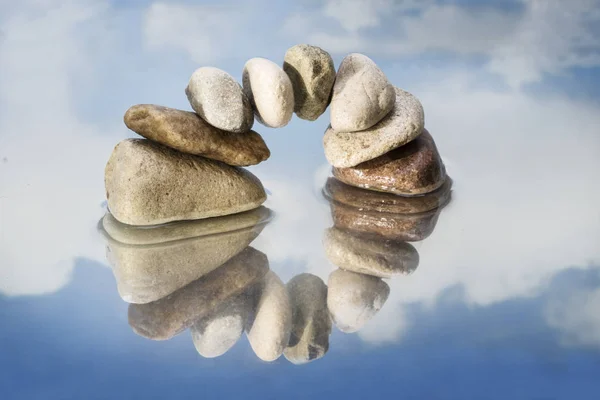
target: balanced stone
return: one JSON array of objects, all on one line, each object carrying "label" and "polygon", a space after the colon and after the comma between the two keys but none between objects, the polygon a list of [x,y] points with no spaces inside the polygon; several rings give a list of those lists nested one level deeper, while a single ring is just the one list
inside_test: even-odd
[{"label": "balanced stone", "polygon": [[261,290],[260,298],[257,305],[253,320],[249,327],[247,334],[248,339],[251,346],[256,355],[263,361],[273,361],[280,357],[289,342],[292,323],[292,312],[290,300],[286,287],[274,272],[270,271],[265,276]]},{"label": "balanced stone", "polygon": [[394,106],[390,114],[371,128],[358,132],[348,132],[338,131],[330,127],[326,131],[323,141],[326,157],[333,166],[343,168],[356,166],[362,162],[370,160],[380,156],[411,141],[422,133],[424,126],[424,113],[422,105],[415,96],[399,88],[395,88],[395,94],[396,98]]},{"label": "balanced stone", "polygon": [[293,364],[303,364],[323,357],[329,349],[329,336],[331,332],[331,322],[327,305],[327,287],[319,277],[308,273],[303,273],[292,278],[286,285],[289,293],[292,306],[292,328],[289,343],[283,354]]},{"label": "balanced stone", "polygon": [[249,171],[197,156],[181,153],[148,140],[140,139],[125,139],[116,146],[105,168],[105,184],[109,209],[113,216],[122,223],[133,225],[155,225],[180,220],[200,219],[238,213],[256,208],[266,200],[266,194],[260,181]]},{"label": "balanced stone", "polygon": [[358,273],[338,269],[330,274],[328,284],[328,288],[327,305],[333,320],[340,331],[347,333],[355,332],[359,330],[380,311],[388,297],[390,290],[388,285],[379,278]]},{"label": "balanced stone", "polygon": [[262,253],[252,248],[248,247],[221,267],[160,300],[145,304],[130,304],[128,312],[129,324],[136,333],[144,337],[154,340],[168,340],[190,326],[197,320],[207,315],[228,298],[241,292],[262,278],[269,269],[267,257]]},{"label": "balanced stone", "polygon": [[[249,215],[243,215],[242,220],[237,224],[229,217],[219,217],[206,220],[190,221],[180,224],[182,229],[179,233],[174,230],[166,230],[164,226],[146,229],[149,244],[126,244],[108,236],[107,258],[112,267],[113,273],[116,279],[118,291],[124,302],[143,304],[158,300],[216,269],[243,250],[260,234],[266,224],[257,222],[254,226],[248,226]],[[143,233],[142,229],[133,227],[129,230],[127,225],[121,224],[108,214],[103,218],[104,226],[111,226],[110,230],[117,237],[138,239],[142,236],[134,233]],[[214,234],[181,238],[183,233],[199,234],[206,221],[212,222],[207,226]],[[213,226],[218,218],[228,218],[229,221],[224,223],[220,232],[216,231]],[[161,232],[165,234],[163,243],[159,242]],[[179,240],[169,240],[176,236]],[[138,243],[142,240],[130,240]],[[128,230],[134,231],[133,235]]]},{"label": "balanced stone", "polygon": [[417,250],[411,245],[405,242],[367,237],[335,228],[330,228],[325,232],[324,245],[326,255],[330,262],[342,269],[373,276],[384,278],[390,278],[394,276],[410,274],[418,267],[419,257]]},{"label": "balanced stone", "polygon": [[245,292],[227,300],[216,308],[217,309],[194,323],[190,328],[192,339],[196,349],[200,355],[206,358],[213,358],[218,357],[224,354],[234,346],[240,338],[244,331],[245,322],[248,316],[248,300]]},{"label": "balanced stone", "polygon": [[426,212],[445,205],[450,199],[451,195],[452,181],[448,175],[443,185],[434,191],[420,196],[400,196],[390,193],[378,192],[354,187],[346,184],[334,178],[328,178],[327,182],[323,191],[324,195],[328,200],[338,202],[356,208],[367,211],[372,211],[402,214],[412,214]]},{"label": "balanced stone", "polygon": [[339,132],[349,132],[360,131],[371,127],[380,121],[392,110],[395,100],[395,90],[385,75],[371,59],[364,55],[356,53],[352,53],[345,57],[339,67],[334,85],[330,111],[332,128]]},{"label": "balanced stone", "polygon": [[216,160],[235,166],[247,166],[257,164],[269,158],[270,152],[261,136],[253,131],[242,133],[227,132],[214,127],[200,118],[196,113],[160,106],[143,104],[132,106],[125,114],[124,121],[128,128],[146,138],[182,152],[197,155]]},{"label": "balanced stone", "polygon": [[242,79],[244,92],[250,100],[257,118],[262,124],[268,127],[277,128],[285,126],[291,119],[294,109],[294,94],[292,84],[286,73],[276,64],[269,60],[262,58],[252,58],[245,65]]},{"label": "balanced stone", "polygon": [[361,210],[360,208],[351,207],[340,203],[330,202],[331,212],[335,227],[345,230],[401,241],[420,241],[431,235],[437,223],[442,207],[427,212],[416,214],[399,214]]},{"label": "balanced stone", "polygon": [[196,70],[192,75],[185,91],[191,106],[200,117],[211,125],[225,131],[240,133],[248,132],[252,128],[254,121],[253,111],[249,100],[243,92],[242,88],[231,75],[224,71],[213,67],[203,67]]},{"label": "balanced stone", "polygon": [[388,192],[396,194],[409,196],[425,194],[438,189],[444,182],[446,178],[445,168],[433,139],[427,131],[423,130],[422,134],[411,142],[374,159],[360,164],[355,167],[343,168],[333,168],[333,174],[336,178],[349,185],[376,191]]},{"label": "balanced stone", "polygon": [[329,53],[318,47],[304,44],[291,47],[286,53],[284,59],[283,69],[289,77],[293,87],[295,104],[294,111],[299,118],[311,121],[315,120],[324,113],[330,101],[336,74],[334,63]]}]

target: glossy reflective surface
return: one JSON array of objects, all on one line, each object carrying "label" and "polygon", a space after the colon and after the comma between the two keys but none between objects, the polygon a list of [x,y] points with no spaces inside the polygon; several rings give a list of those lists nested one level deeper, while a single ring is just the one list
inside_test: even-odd
[{"label": "glossy reflective surface", "polygon": [[[600,158],[598,98],[596,1],[572,2],[568,11],[563,2],[441,2],[428,5],[378,2],[299,2],[295,5],[245,4],[219,6],[55,1],[51,6],[34,1],[0,5],[0,316],[0,399],[248,397],[252,398],[392,398],[595,399],[600,387],[600,192],[597,187]],[[374,59],[393,83],[419,96],[425,109],[426,127],[435,139],[453,184],[415,202],[351,189],[332,181],[321,143],[329,114],[310,124],[294,117],[288,126],[277,130],[256,126],[273,153],[268,161],[250,169],[270,193],[264,209],[225,219],[169,225],[158,230],[127,230],[111,219],[104,204],[103,168],[115,143],[133,135],[122,124],[122,114],[133,103],[155,103],[189,110],[183,89],[192,71],[200,65],[216,65],[240,79],[245,59],[260,55],[280,63],[288,46],[309,41],[331,51],[337,66],[346,52],[362,51]],[[282,338],[271,328],[250,343],[246,334],[257,321],[266,277],[275,280],[271,304],[279,305],[276,277],[290,294],[289,347],[275,362],[266,362],[270,344]],[[269,312],[259,318],[263,327],[271,320]],[[275,22],[262,11],[268,9],[280,20]]]}]

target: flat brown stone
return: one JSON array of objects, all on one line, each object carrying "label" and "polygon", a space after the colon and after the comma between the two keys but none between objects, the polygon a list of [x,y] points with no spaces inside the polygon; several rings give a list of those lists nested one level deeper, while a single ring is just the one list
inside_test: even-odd
[{"label": "flat brown stone", "polygon": [[451,197],[452,179],[447,176],[443,185],[437,189],[429,193],[418,196],[401,196],[390,193],[378,192],[359,188],[348,185],[335,178],[329,178],[323,190],[323,194],[327,199],[341,203],[346,205],[364,210],[371,211],[405,214],[412,214],[426,212],[447,204]]},{"label": "flat brown stone", "polygon": [[441,207],[424,213],[416,214],[400,214],[361,210],[357,208],[348,206],[337,202],[330,202],[331,211],[335,227],[346,230],[402,241],[419,241],[428,237],[433,231],[437,222],[441,209]]},{"label": "flat brown stone", "polygon": [[146,304],[130,304],[128,312],[129,324],[138,335],[154,340],[168,340],[190,326],[197,320],[205,316],[230,297],[239,293],[258,281],[269,271],[268,260],[265,254],[249,247],[217,269],[173,293],[159,300]]},{"label": "flat brown stone", "polygon": [[350,185],[376,191],[388,192],[400,195],[418,195],[432,192],[442,185],[446,177],[445,168],[433,139],[428,131],[424,129],[421,135],[409,143],[372,160],[367,161],[354,167],[344,168],[333,168],[333,175],[340,180]]},{"label": "flat brown stone", "polygon": [[201,118],[195,113],[156,105],[142,104],[135,105],[128,109],[124,117],[124,121],[128,128],[144,137],[179,151],[220,161],[233,166],[247,166],[257,164],[269,158],[270,152],[262,137],[256,131],[237,133],[225,131],[212,126]]}]

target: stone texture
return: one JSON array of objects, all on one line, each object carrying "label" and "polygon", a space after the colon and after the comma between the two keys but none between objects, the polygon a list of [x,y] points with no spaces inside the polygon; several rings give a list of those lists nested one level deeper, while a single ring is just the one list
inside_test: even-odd
[{"label": "stone texture", "polygon": [[330,107],[331,125],[334,130],[340,132],[354,132],[370,128],[379,122],[392,110],[395,100],[395,93],[394,88],[380,69],[371,59],[364,55],[356,53],[352,53],[345,57],[339,67],[333,89],[333,93]]},{"label": "stone texture", "polygon": [[200,157],[181,153],[148,140],[138,139],[125,139],[116,146],[105,168],[105,184],[109,209],[113,216],[122,223],[133,225],[155,225],[180,220],[199,219],[227,215],[245,211],[256,208],[266,200],[266,194],[260,181],[249,171]]},{"label": "stone texture", "polygon": [[306,120],[313,121],[323,114],[329,104],[331,97],[336,74],[334,63],[329,53],[318,47],[304,44],[300,44],[292,47],[286,53],[284,59],[283,69],[289,77],[293,87],[295,104],[294,111],[299,118]]},{"label": "stone texture", "polygon": [[161,244],[174,241],[227,233],[254,227],[261,228],[273,217],[272,211],[263,205],[255,209],[235,214],[219,217],[209,218],[198,220],[180,221],[154,226],[136,226],[124,224],[115,219],[110,213],[106,213],[101,222],[102,231],[112,239],[123,244],[132,245],[146,245]]},{"label": "stone texture", "polygon": [[389,152],[375,159],[360,164],[355,167],[345,168],[333,168],[333,175],[342,182],[354,186],[376,191],[388,192],[400,195],[419,195],[431,192],[441,187],[446,178],[445,168],[432,137],[427,131],[423,130],[422,134],[410,143]]},{"label": "stone texture", "polygon": [[261,290],[260,296],[252,322],[249,326],[247,333],[248,340],[254,352],[261,360],[270,362],[275,360],[280,357],[289,342],[292,323],[292,310],[289,296],[285,286],[277,275],[270,270],[265,276]]},{"label": "stone texture", "polygon": [[[107,258],[112,267],[120,296],[125,302],[142,304],[158,300],[170,294],[216,269],[247,247],[260,233],[264,227],[265,223],[258,223],[253,226],[235,228],[239,226],[231,222],[223,227],[231,230],[219,233],[176,240],[169,240],[174,231],[166,231],[161,227],[146,229],[150,231],[155,229],[167,233],[164,242],[142,245],[121,243],[108,236]],[[185,223],[185,227],[194,234],[201,230],[198,226],[195,230],[191,225],[194,223],[202,225],[204,220]],[[149,234],[153,241],[159,240],[158,233],[154,235]],[[120,228],[127,225],[117,223],[112,224]],[[116,236],[128,236],[126,232]],[[228,217],[218,217],[213,219],[224,218]]]},{"label": "stone texture", "polygon": [[326,157],[333,166],[343,168],[356,166],[361,163],[378,157],[413,140],[420,135],[424,127],[424,110],[418,99],[411,94],[399,88],[395,88],[396,99],[393,110],[382,120],[370,128],[359,132],[342,132],[335,130],[330,126],[327,130],[323,139],[324,148]]},{"label": "stone texture", "polygon": [[335,228],[331,228],[325,231],[324,242],[325,253],[330,262],[342,269],[373,276],[384,278],[389,278],[399,275],[411,274],[417,267],[419,262],[419,255],[416,249],[407,242],[368,237]]},{"label": "stone texture", "polygon": [[203,67],[196,70],[191,77],[185,92],[192,108],[204,121],[217,128],[226,131],[238,133],[246,133],[252,128],[254,121],[253,111],[249,100],[243,92],[242,88],[231,75],[224,71],[213,67]]},{"label": "stone texture", "polygon": [[223,355],[235,345],[243,333],[246,320],[249,312],[247,295],[245,292],[227,300],[217,307],[215,311],[197,321],[190,327],[190,331],[194,345],[199,354],[206,358],[214,358]]},{"label": "stone texture", "polygon": [[133,106],[125,113],[124,121],[128,128],[146,138],[182,152],[201,156],[226,163],[235,166],[245,166],[254,165],[266,160],[270,157],[270,151],[261,136],[254,131],[239,133],[227,132],[216,128],[207,123],[194,113],[155,105],[142,104]]},{"label": "stone texture", "polygon": [[452,181],[450,177],[446,177],[444,184],[439,188],[429,193],[419,196],[400,196],[389,193],[377,192],[369,190],[357,188],[346,184],[334,178],[329,178],[323,191],[324,196],[329,200],[333,201],[366,211],[374,211],[401,214],[412,214],[426,212],[445,205],[450,199],[451,195]]},{"label": "stone texture", "polygon": [[359,330],[380,311],[388,297],[390,290],[388,285],[379,278],[339,269],[330,274],[328,282],[328,290],[327,303],[332,319],[340,331],[347,333],[355,332]]},{"label": "stone texture", "polygon": [[285,126],[291,119],[294,109],[294,96],[292,84],[286,73],[276,64],[269,60],[262,58],[252,58],[245,65],[243,72],[243,89],[252,104],[257,119],[264,125],[268,127],[277,128]]},{"label": "stone texture", "polygon": [[334,222],[334,226],[343,230],[347,230],[395,240],[412,242],[416,241],[420,241],[428,237],[433,231],[437,223],[438,218],[442,208],[435,209],[424,213],[414,214],[399,214],[369,211],[362,210],[335,202],[330,203],[332,216]]},{"label": "stone texture", "polygon": [[290,340],[284,352],[286,359],[295,364],[304,364],[322,357],[326,354],[329,348],[329,336],[331,332],[331,321],[327,307],[327,287],[319,277],[307,273],[303,273],[293,278],[286,284],[292,305],[292,326]]},{"label": "stone texture", "polygon": [[269,269],[266,255],[252,248],[248,247],[221,267],[160,300],[145,304],[130,304],[128,312],[129,324],[138,335],[154,340],[168,340],[190,326],[197,320],[207,315],[228,298],[241,292],[264,277]]}]

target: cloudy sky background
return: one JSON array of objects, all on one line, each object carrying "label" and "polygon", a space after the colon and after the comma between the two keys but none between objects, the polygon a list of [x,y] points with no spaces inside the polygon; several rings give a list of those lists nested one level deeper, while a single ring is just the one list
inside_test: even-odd
[{"label": "cloudy sky background", "polygon": [[[69,284],[78,259],[94,260],[105,264],[103,243],[94,228],[104,211],[103,169],[113,147],[121,139],[133,136],[122,123],[122,115],[130,105],[147,102],[190,110],[183,90],[193,70],[207,64],[224,69],[239,79],[245,60],[259,55],[280,64],[287,48],[300,42],[321,46],[332,54],[337,65],[348,52],[363,52],[375,60],[394,84],[414,93],[423,102],[428,126],[456,183],[454,201],[442,215],[433,236],[417,245],[422,261],[414,276],[391,281],[392,292],[384,309],[360,335],[372,344],[398,340],[411,325],[403,316],[407,303],[435,307],[436,299],[449,288],[460,286],[468,307],[485,307],[511,299],[533,297],[545,291],[554,276],[567,268],[585,269],[600,265],[600,190],[597,185],[600,172],[600,2],[596,0],[432,1],[342,0],[185,2],[29,0],[19,2],[0,0],[0,293],[6,296],[29,296],[55,293]],[[267,203],[279,216],[254,243],[269,256],[271,266],[285,281],[305,270],[326,278],[333,268],[322,255],[322,231],[330,225],[329,209],[317,196],[328,172],[320,141],[329,119],[327,113],[313,124],[295,118],[282,130],[255,125],[274,153],[269,161],[251,169],[272,193]],[[600,287],[569,291],[544,307],[547,324],[564,333],[565,343],[600,346]]]}]

